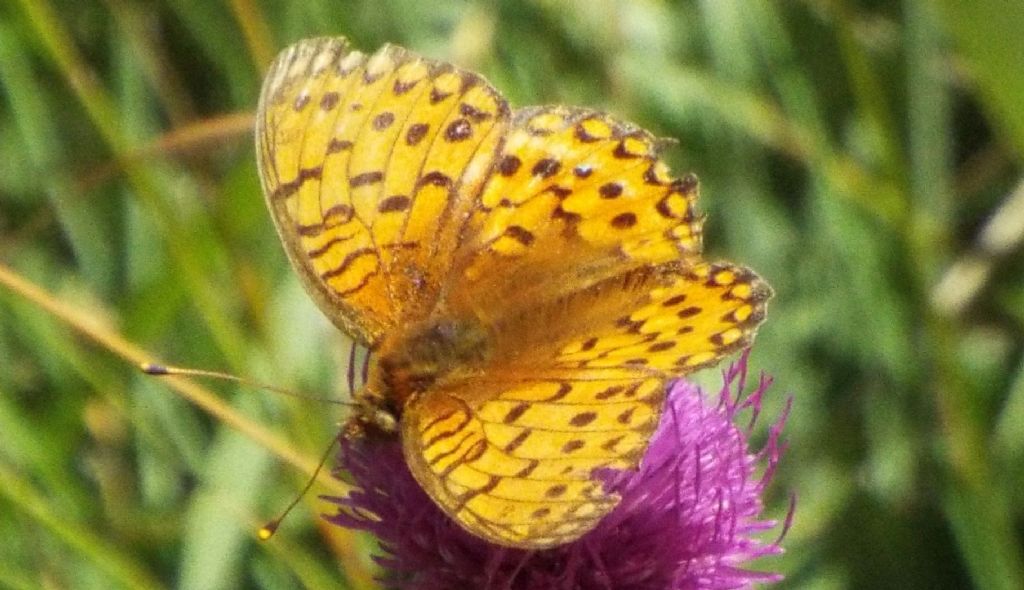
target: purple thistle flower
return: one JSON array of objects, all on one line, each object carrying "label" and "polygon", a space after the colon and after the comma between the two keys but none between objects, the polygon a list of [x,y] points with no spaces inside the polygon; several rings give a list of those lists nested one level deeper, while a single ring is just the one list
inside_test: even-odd
[{"label": "purple thistle flower", "polygon": [[[443,590],[454,588],[493,590],[575,590],[579,589],[654,590],[744,588],[780,580],[781,575],[741,569],[744,562],[783,552],[778,541],[763,541],[757,537],[779,524],[772,520],[760,520],[762,495],[784,450],[779,439],[788,410],[771,426],[766,444],[758,453],[750,452],[747,439],[771,379],[762,375],[753,393],[743,396],[748,360],[746,353],[724,373],[724,385],[714,405],[697,386],[680,379],[670,387],[664,415],[637,472],[604,470],[595,474],[621,496],[621,503],[592,530],[573,543],[540,551],[521,550],[494,545],[465,532],[435,505],[409,473],[398,441],[341,440],[340,468],[348,471],[358,488],[346,498],[324,498],[338,504],[338,512],[324,517],[334,524],[371,532],[379,538],[383,554],[373,558],[385,569],[385,585],[408,590]],[[751,409],[750,424],[744,430],[734,424],[741,410]]]}]

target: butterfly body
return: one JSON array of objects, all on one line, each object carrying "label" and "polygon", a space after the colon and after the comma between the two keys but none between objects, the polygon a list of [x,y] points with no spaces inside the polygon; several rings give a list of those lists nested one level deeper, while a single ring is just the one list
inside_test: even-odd
[{"label": "butterfly body", "polygon": [[362,395],[388,400],[400,412],[412,396],[424,393],[444,382],[469,378],[482,368],[490,353],[491,343],[487,331],[479,322],[444,318],[436,318],[415,325],[393,340],[385,339],[371,366],[369,382]]},{"label": "butterfly body", "polygon": [[357,396],[364,408],[349,431],[363,422],[400,438],[409,469],[431,498],[462,527],[497,544],[541,549],[571,541],[594,527],[619,501],[595,475],[601,469],[635,469],[659,420],[667,381],[711,364],[751,343],[772,291],[753,271],[734,264],[705,262],[701,255],[702,217],[695,213],[696,177],[673,178],[657,154],[665,142],[630,124],[589,109],[557,106],[514,109],[482,77],[389,45],[369,57],[351,49],[343,39],[309,39],[284,50],[271,67],[261,95],[256,132],[258,162],[267,202],[291,262],[325,315],[372,352],[367,383]]}]

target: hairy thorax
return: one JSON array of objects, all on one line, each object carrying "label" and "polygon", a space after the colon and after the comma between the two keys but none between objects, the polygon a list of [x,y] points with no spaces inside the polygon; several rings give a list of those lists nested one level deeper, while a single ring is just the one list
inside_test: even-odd
[{"label": "hairy thorax", "polygon": [[374,355],[366,386],[361,394],[362,401],[370,405],[369,410],[375,412],[385,411],[397,419],[409,399],[433,387],[442,386],[446,380],[465,378],[479,371],[489,356],[491,346],[488,332],[479,322],[470,320],[455,320],[448,318],[433,318],[412,327],[393,338],[386,338]]}]

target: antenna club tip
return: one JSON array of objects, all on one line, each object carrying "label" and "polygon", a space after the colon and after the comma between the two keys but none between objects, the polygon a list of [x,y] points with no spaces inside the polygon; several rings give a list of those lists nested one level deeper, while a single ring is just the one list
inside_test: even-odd
[{"label": "antenna club tip", "polygon": [[140,369],[145,373],[151,375],[169,375],[169,370],[165,366],[157,364],[145,362],[140,364]]},{"label": "antenna club tip", "polygon": [[273,521],[261,527],[257,533],[259,540],[265,541],[271,538],[276,532],[280,523],[277,521]]}]

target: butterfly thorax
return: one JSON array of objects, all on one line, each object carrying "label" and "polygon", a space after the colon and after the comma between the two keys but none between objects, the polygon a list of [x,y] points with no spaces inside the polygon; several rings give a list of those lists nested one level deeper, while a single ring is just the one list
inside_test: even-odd
[{"label": "butterfly thorax", "polygon": [[478,371],[490,355],[491,339],[486,329],[477,321],[446,318],[435,318],[416,324],[383,341],[370,368],[369,380],[365,392],[370,402],[398,417],[409,399],[448,379],[464,376]]}]

